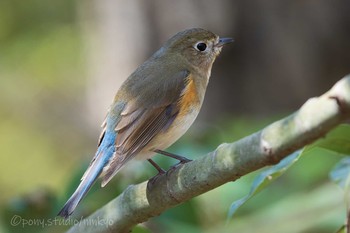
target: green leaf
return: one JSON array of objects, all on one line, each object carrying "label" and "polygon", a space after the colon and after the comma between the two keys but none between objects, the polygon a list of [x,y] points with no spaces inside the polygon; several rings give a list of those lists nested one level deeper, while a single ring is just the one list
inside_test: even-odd
[{"label": "green leaf", "polygon": [[[229,209],[228,218],[231,218],[238,209],[251,198],[258,193],[276,179],[280,176],[302,156],[306,154],[319,154],[320,150],[324,153],[331,155],[336,154],[346,155],[350,155],[350,124],[342,124],[327,134],[323,139],[319,140],[312,144],[305,147],[302,151],[298,151],[288,156],[282,160],[277,165],[273,166],[268,169],[264,171],[254,180],[250,191],[247,195],[240,199],[232,203]],[[349,186],[350,185],[345,185],[347,181],[350,183],[349,179],[350,167],[350,160],[349,158],[342,161],[333,171],[331,175],[333,180],[343,187]]]},{"label": "green leaf", "polygon": [[339,186],[345,190],[346,190],[350,183],[350,156],[348,156],[340,160],[340,161],[334,168],[330,173],[330,179],[339,185]]},{"label": "green leaf", "polygon": [[346,226],[344,225],[335,233],[347,233],[346,228]]},{"label": "green leaf", "polygon": [[137,226],[133,228],[132,232],[135,233],[151,233],[151,231],[144,226],[142,225],[137,225]]},{"label": "green leaf", "polygon": [[[342,188],[344,189],[344,196],[346,207],[348,214],[346,218],[348,223],[350,222],[349,218],[350,204],[350,156],[348,156],[340,160],[340,161],[334,168],[330,173],[330,179],[336,183]],[[347,231],[346,227],[342,227],[338,232],[347,232]]]},{"label": "green leaf", "polygon": [[268,185],[283,174],[284,174],[284,172],[298,160],[300,156],[300,151],[298,151],[288,156],[282,160],[277,164],[262,172],[254,179],[250,192],[247,195],[240,199],[232,203],[229,209],[228,218],[228,219],[231,218],[238,209],[251,198],[258,193]]},{"label": "green leaf", "polygon": [[326,135],[325,138],[318,140],[314,143],[310,145],[306,146],[303,152],[305,153],[316,147],[318,147],[326,149],[335,152],[340,153],[338,154],[350,155],[350,125],[348,124],[342,124],[337,127]]}]

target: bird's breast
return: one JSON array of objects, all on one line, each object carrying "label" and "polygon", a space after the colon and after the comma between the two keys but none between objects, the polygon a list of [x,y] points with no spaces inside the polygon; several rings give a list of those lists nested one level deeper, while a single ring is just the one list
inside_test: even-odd
[{"label": "bird's breast", "polygon": [[138,159],[144,159],[152,157],[155,154],[150,151],[157,149],[163,150],[170,146],[182,136],[189,128],[193,123],[199,113],[202,101],[198,95],[197,89],[193,79],[189,79],[185,87],[177,104],[178,104],[179,111],[177,115],[171,125],[166,129],[158,134],[142,152],[138,155]]},{"label": "bird's breast", "polygon": [[158,135],[154,137],[150,143],[137,155],[136,159],[146,159],[151,158],[154,154],[153,150],[157,149],[164,150],[170,146],[180,138],[189,128],[193,123],[197,116],[199,112],[199,108],[192,107],[187,109],[188,112],[185,114],[180,114],[180,112],[167,130],[161,131]]},{"label": "bird's breast", "polygon": [[197,88],[194,81],[190,76],[187,81],[186,86],[181,94],[181,95],[180,99],[178,103],[179,109],[179,116],[184,115],[189,113],[189,111],[193,111],[195,109],[199,108],[201,103],[201,100],[199,99],[198,92]]}]

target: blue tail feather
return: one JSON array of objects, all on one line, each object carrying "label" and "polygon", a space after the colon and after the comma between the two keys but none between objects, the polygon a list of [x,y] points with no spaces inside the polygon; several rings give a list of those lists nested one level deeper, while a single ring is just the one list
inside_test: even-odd
[{"label": "blue tail feather", "polygon": [[107,137],[105,136],[101,144],[96,153],[95,160],[90,166],[87,173],[75,191],[58,214],[60,216],[66,218],[70,216],[80,202],[86,195],[101,173],[104,167],[109,160],[113,156],[114,150],[114,141],[115,135],[107,135]]}]

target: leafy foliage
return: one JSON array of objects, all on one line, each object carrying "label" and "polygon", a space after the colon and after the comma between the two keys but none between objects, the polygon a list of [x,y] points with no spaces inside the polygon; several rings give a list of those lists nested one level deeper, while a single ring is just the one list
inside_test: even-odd
[{"label": "leafy foliage", "polygon": [[340,161],[331,172],[330,174],[330,178],[342,188],[344,189],[344,197],[346,205],[347,213],[347,226],[342,226],[342,228],[337,232],[342,232],[347,233],[349,232],[350,224],[350,156],[347,156]]},{"label": "leafy foliage", "polygon": [[[283,174],[303,156],[319,156],[321,150],[326,156],[339,155],[350,155],[350,126],[346,124],[339,126],[327,134],[325,138],[319,140],[305,147],[302,151],[298,151],[285,158],[279,163],[261,172],[253,181],[250,191],[247,195],[231,204],[228,214],[228,218],[231,218],[241,206],[264,189]],[[349,210],[350,164],[350,157],[345,157],[337,164],[330,174],[331,179],[342,187],[345,191],[345,201]]]},{"label": "leafy foliage", "polygon": [[276,165],[273,166],[262,172],[254,179],[250,192],[244,197],[236,201],[230,206],[228,216],[229,218],[233,216],[236,211],[247,201],[258,193],[265,188],[279,177],[285,173],[289,167],[293,165],[299,159],[300,155],[300,151],[298,151],[294,153],[285,158]]}]

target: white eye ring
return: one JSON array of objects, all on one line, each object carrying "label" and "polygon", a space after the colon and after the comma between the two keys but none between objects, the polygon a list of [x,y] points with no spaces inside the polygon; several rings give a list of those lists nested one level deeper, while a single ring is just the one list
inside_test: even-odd
[{"label": "white eye ring", "polygon": [[206,50],[208,47],[208,45],[204,42],[201,41],[197,43],[196,44],[194,47],[195,49],[201,52],[206,51]]}]

